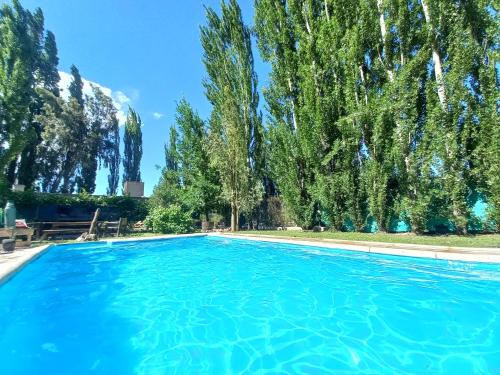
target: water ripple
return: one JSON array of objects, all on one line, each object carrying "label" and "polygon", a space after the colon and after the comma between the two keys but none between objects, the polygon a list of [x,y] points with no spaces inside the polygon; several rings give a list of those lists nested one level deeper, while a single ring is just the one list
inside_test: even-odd
[{"label": "water ripple", "polygon": [[61,373],[70,373],[118,374],[277,374],[500,374],[500,267],[469,263],[394,257],[281,244],[210,238],[190,238],[165,241],[133,242],[94,247],[87,245],[53,248],[0,288],[0,316],[5,317],[0,324],[0,359],[3,374]]}]

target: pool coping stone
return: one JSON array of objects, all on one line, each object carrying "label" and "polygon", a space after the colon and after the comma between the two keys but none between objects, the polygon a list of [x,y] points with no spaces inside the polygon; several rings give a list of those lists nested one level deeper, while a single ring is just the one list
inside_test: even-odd
[{"label": "pool coping stone", "polygon": [[274,242],[327,248],[341,250],[347,250],[378,254],[411,257],[436,259],[456,261],[478,262],[485,263],[500,263],[500,248],[486,248],[435,246],[429,245],[403,244],[377,242],[321,239],[315,239],[311,238],[299,239],[267,235],[238,234],[230,233],[209,233],[210,236],[218,236],[222,237],[258,241]]},{"label": "pool coping stone", "polygon": [[11,277],[17,272],[19,271],[26,265],[40,256],[49,248],[54,245],[50,244],[29,248],[25,248],[17,249],[11,252],[0,252],[0,285],[7,281]]}]

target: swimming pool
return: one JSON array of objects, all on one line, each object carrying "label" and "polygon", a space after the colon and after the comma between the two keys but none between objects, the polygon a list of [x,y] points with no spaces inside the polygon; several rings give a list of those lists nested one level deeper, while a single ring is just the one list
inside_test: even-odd
[{"label": "swimming pool", "polygon": [[193,237],[165,240],[54,246],[0,287],[0,369],[2,374],[166,374],[287,373],[323,374],[327,373],[408,374],[481,374],[500,373],[500,267],[496,265],[396,257],[266,242],[227,239],[220,237]]}]

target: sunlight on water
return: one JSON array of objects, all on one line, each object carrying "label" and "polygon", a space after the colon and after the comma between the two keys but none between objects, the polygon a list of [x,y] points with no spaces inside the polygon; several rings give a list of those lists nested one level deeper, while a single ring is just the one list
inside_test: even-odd
[{"label": "sunlight on water", "polygon": [[157,241],[87,244],[54,247],[0,287],[0,374],[223,374],[230,373],[347,374],[491,374],[500,373],[500,266],[385,256],[272,243],[206,237]]}]

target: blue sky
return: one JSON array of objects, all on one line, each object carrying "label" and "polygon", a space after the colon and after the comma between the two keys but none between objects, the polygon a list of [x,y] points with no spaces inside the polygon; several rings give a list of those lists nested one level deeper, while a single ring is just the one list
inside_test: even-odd
[{"label": "blue sky", "polygon": [[[55,33],[59,51],[61,71],[68,72],[71,64],[76,64],[84,78],[110,89],[113,97],[126,110],[128,103],[139,112],[143,120],[143,144],[144,152],[141,169],[146,195],[150,194],[160,175],[157,165],[164,166],[163,144],[167,142],[169,126],[174,123],[175,105],[184,96],[205,120],[209,117],[210,106],[204,95],[202,80],[205,75],[199,38],[199,26],[205,23],[204,5],[220,9],[220,0],[145,1],[131,0],[21,0],[23,6],[32,10],[40,6],[44,12],[46,28]],[[269,67],[262,62],[256,47],[254,53],[260,86],[266,85]],[[240,4],[246,24],[253,24],[253,0],[241,0]],[[107,172],[99,171],[96,194],[105,194],[107,182]],[[265,104],[261,96],[261,107]]]}]

